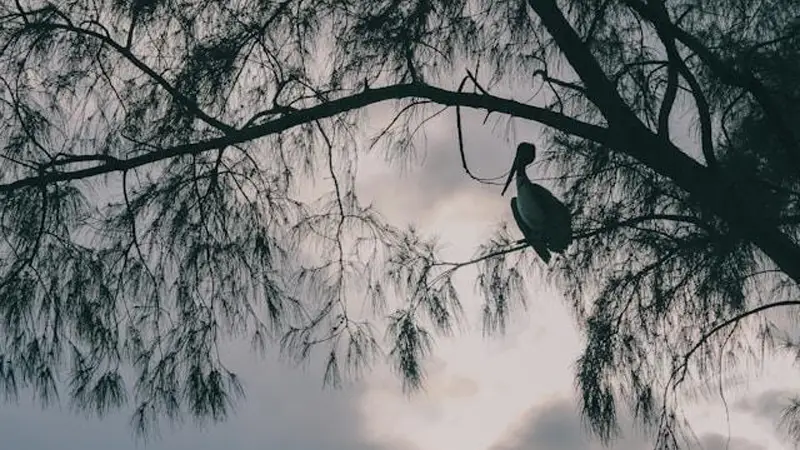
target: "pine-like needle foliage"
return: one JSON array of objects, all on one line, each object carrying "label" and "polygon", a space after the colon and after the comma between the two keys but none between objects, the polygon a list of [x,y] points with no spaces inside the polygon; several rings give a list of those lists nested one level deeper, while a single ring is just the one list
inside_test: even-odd
[{"label": "pine-like needle foliage", "polygon": [[[145,434],[166,417],[222,420],[243,389],[227,365],[223,347],[232,338],[248,338],[257,350],[275,345],[302,361],[316,351],[326,359],[324,381],[337,386],[345,375],[358,376],[380,357],[387,357],[409,391],[422,387],[434,336],[452,334],[463,314],[453,277],[462,267],[477,265],[485,331],[502,333],[515,309],[526,304],[526,285],[550,278],[562,289],[587,340],[577,366],[576,383],[587,425],[606,442],[615,436],[621,408],[629,409],[665,449],[682,445],[678,388],[686,380],[722,382],[706,377],[764,349],[794,348],[791,330],[770,321],[770,310],[798,305],[800,197],[800,89],[800,6],[796,1],[520,0],[415,0],[229,1],[117,0],[40,2],[33,0],[0,4],[0,387],[10,399],[26,388],[47,405],[66,391],[76,409],[99,414],[131,403],[135,428]],[[403,224],[391,224],[358,198],[357,169],[367,138],[392,161],[410,162],[416,137],[424,134],[430,119],[450,107],[479,109],[520,126],[530,120],[545,126],[537,172],[574,212],[575,243],[546,269],[516,239],[517,231],[504,227],[468,261],[442,262],[436,241]],[[396,115],[376,135],[365,135],[368,106],[388,102]],[[797,435],[797,405],[785,415],[789,431]],[[460,151],[470,136],[457,122]]]}]

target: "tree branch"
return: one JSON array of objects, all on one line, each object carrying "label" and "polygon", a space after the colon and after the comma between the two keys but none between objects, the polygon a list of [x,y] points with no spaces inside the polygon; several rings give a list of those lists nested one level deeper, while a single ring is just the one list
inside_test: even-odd
[{"label": "tree branch", "polygon": [[[651,214],[643,216],[637,217],[620,221],[594,229],[575,233],[573,237],[575,240],[588,238],[620,227],[633,226],[640,223],[655,220],[663,220],[690,223],[707,230],[711,230],[710,225],[695,217],[686,215],[666,214]],[[498,250],[461,262],[440,261],[432,264],[431,266],[449,266],[449,270],[453,271],[485,260],[522,250],[529,246],[523,238],[513,243],[516,245],[507,248]]]},{"label": "tree branch", "polygon": [[69,23],[62,24],[50,22],[29,22],[26,26],[32,29],[42,29],[50,31],[57,30],[65,31],[94,38],[111,48],[133,65],[144,73],[165,90],[181,105],[186,108],[195,116],[215,128],[226,133],[233,132],[235,128],[206,113],[193,101],[183,94],[149,66],[134,55],[128,46],[121,45],[108,36],[98,32],[82,28]]},{"label": "tree branch", "polygon": [[457,105],[497,112],[535,121],[579,137],[600,143],[607,143],[609,139],[608,130],[603,127],[574,119],[546,109],[495,96],[472,93],[459,93],[423,84],[411,83],[371,89],[293,112],[256,126],[234,131],[222,137],[162,149],[126,159],[121,159],[85,169],[63,172],[51,172],[0,185],[0,193],[10,192],[25,187],[82,179],[113,172],[128,170],[177,156],[192,155],[250,141],[261,137],[284,132],[295,127],[392,99],[423,98],[447,106]]},{"label": "tree branch", "polygon": [[[488,178],[480,177],[474,174],[469,167],[466,158],[464,140],[464,134],[462,124],[461,109],[459,105],[456,105],[455,109],[456,115],[456,126],[459,152],[463,169],[470,178],[482,184],[500,184],[496,181],[499,177]],[[484,95],[490,95],[478,82],[471,72],[467,71],[468,75],[464,78],[462,80],[457,90],[459,93],[463,91],[464,86],[467,80],[471,80],[476,88]]]},{"label": "tree branch", "polygon": [[608,224],[596,229],[583,232],[584,233],[576,233],[574,239],[586,238],[622,227],[630,227],[645,222],[663,220],[677,222],[689,223],[710,232],[712,229],[710,225],[699,218],[690,215],[668,214],[650,214],[623,220]]},{"label": "tree branch", "polygon": [[798,155],[798,146],[797,137],[792,131],[792,124],[787,123],[779,106],[765,85],[758,80],[752,73],[739,70],[717,56],[696,37],[687,32],[671,21],[665,20],[640,2],[632,0],[622,0],[629,6],[653,24],[663,26],[668,33],[696,54],[719,80],[728,85],[741,88],[753,95],[766,114],[770,118],[769,122],[774,126],[779,138],[786,149],[787,156],[796,167],[800,167],[800,155]]},{"label": "tree branch", "polygon": [[546,70],[542,69],[538,69],[533,72],[533,77],[541,76],[544,82],[553,84],[572,90],[576,91],[582,94],[586,95],[586,91],[585,88],[577,84],[562,80],[549,76]]},{"label": "tree branch", "polygon": [[[677,386],[684,378],[688,365],[690,359],[710,338],[721,330],[731,325],[739,323],[741,320],[769,309],[786,306],[800,306],[800,300],[786,300],[762,305],[734,316],[722,322],[715,326],[709,331],[702,335],[696,344],[684,355],[682,363],[673,372],[667,386],[674,380],[674,386]],[[680,378],[674,379],[680,374]]]},{"label": "tree branch", "polygon": [[[726,175],[710,171],[676,146],[649,130],[626,104],[610,81],[594,56],[582,41],[565,17],[554,0],[528,0],[528,4],[539,17],[561,51],[586,86],[588,99],[599,108],[609,124],[610,148],[626,153],[662,175],[671,178],[679,187],[698,198],[703,206],[720,217],[759,248],[796,282],[800,285],[800,247],[791,237],[777,229],[773,222],[763,220],[759,214],[760,204],[751,201],[751,208],[744,209],[740,201],[743,195],[731,190],[731,180]],[[692,49],[697,45],[710,52],[695,39],[670,22],[669,27],[679,40]],[[624,0],[652,22],[658,19],[642,4],[637,1]],[[758,87],[757,81],[750,75],[750,88]],[[764,95],[764,101],[771,102],[769,96]],[[793,162],[795,155],[789,152]]]},{"label": "tree branch", "polygon": [[658,120],[658,133],[668,139],[670,139],[669,124],[670,115],[672,111],[677,94],[679,79],[677,69],[671,65],[667,65],[667,86],[660,106]]},{"label": "tree branch", "polygon": [[503,249],[497,250],[465,261],[459,262],[440,261],[431,264],[432,267],[441,266],[449,266],[448,271],[454,271],[464,267],[478,263],[485,260],[519,251],[529,246],[523,239],[522,243],[518,242],[516,243],[522,245],[517,245]]},{"label": "tree branch", "polygon": [[[703,155],[709,168],[715,168],[717,164],[713,142],[713,133],[710,108],[701,86],[682,58],[675,43],[676,37],[665,23],[671,24],[668,13],[663,4],[656,2],[649,2],[650,7],[654,10],[654,15],[661,20],[652,22],[667,52],[669,64],[668,69],[668,76],[672,76],[673,70],[676,69],[688,83],[697,108],[701,134],[701,147]],[[674,102],[677,80],[673,86],[668,85],[664,100],[665,104],[671,94],[670,102]],[[668,121],[668,112],[666,117],[659,117],[659,129],[662,125],[661,119]],[[662,104],[662,114],[664,109]]]},{"label": "tree branch", "polygon": [[626,128],[632,123],[641,123],[636,116],[625,103],[614,86],[588,48],[566,19],[554,0],[528,0],[528,5],[539,17],[541,21],[585,86],[584,91],[587,97],[601,112],[612,128]]}]

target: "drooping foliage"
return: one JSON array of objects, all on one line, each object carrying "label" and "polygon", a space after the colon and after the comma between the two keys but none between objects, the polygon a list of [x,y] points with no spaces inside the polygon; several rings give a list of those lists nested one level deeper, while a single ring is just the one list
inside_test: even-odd
[{"label": "drooping foliage", "polygon": [[[220,420],[243,390],[219,351],[228,339],[246,337],[258,350],[275,344],[302,360],[315,351],[326,357],[325,381],[337,385],[343,373],[360,374],[378,357],[386,356],[411,391],[424,385],[424,363],[436,334],[451,334],[463,314],[452,276],[461,268],[476,264],[486,331],[502,331],[514,309],[525,302],[525,287],[544,271],[561,288],[587,338],[575,375],[585,418],[593,431],[606,440],[614,437],[620,408],[627,407],[666,449],[681,444],[676,390],[684,380],[749,355],[752,335],[771,345],[779,334],[764,310],[795,305],[800,272],[798,236],[800,157],[798,67],[800,52],[800,6],[794,1],[529,0],[239,1],[110,0],[91,2],[8,2],[0,7],[0,383],[9,397],[28,387],[47,404],[58,395],[61,378],[75,407],[100,414],[130,402],[137,431],[149,431],[162,416]],[[537,171],[574,212],[577,242],[549,267],[530,270],[530,252],[504,227],[467,262],[442,262],[436,240],[402,224],[391,224],[357,196],[357,168],[367,146],[382,149],[390,161],[410,161],[415,137],[425,133],[428,119],[451,107],[478,109],[519,125],[532,120],[547,127]],[[396,115],[376,134],[367,134],[365,109],[388,102]],[[458,124],[459,150],[470,134]]]}]

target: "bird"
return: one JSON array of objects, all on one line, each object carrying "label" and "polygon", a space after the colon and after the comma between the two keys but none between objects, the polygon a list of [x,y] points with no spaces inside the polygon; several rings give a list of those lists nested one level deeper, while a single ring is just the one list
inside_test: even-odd
[{"label": "bird", "polygon": [[562,253],[572,242],[572,223],[570,210],[547,189],[538,184],[531,182],[526,173],[526,168],[535,161],[536,153],[536,147],[533,143],[523,142],[518,145],[516,155],[501,195],[504,195],[512,180],[516,176],[517,197],[513,197],[510,202],[514,218],[527,243],[531,246],[546,264],[551,260],[551,252]]}]

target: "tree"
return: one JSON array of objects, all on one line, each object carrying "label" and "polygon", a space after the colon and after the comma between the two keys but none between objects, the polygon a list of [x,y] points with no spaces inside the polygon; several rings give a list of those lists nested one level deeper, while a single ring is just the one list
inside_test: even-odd
[{"label": "tree", "polygon": [[[461,309],[451,275],[464,266],[478,264],[486,330],[502,330],[510,312],[523,301],[530,253],[503,228],[467,262],[441,262],[434,239],[385,222],[374,209],[359,202],[355,184],[365,108],[381,103],[393,104],[397,116],[371,141],[393,159],[408,159],[416,134],[431,116],[455,107],[486,111],[488,117],[543,124],[544,164],[575,216],[576,243],[547,269],[574,309],[588,340],[576,373],[585,420],[604,441],[615,437],[617,410],[626,404],[663,449],[677,447],[681,436],[674,390],[705,367],[721,366],[730,341],[739,341],[733,357],[748,349],[745,338],[754,332],[763,344],[791,343],[765,312],[795,306],[800,267],[798,236],[799,154],[797,66],[800,5],[793,1],[523,0],[456,0],[175,2],[168,0],[112,0],[92,2],[16,2],[0,7],[2,127],[0,306],[0,379],[8,396],[27,386],[47,404],[56,394],[56,375],[69,374],[69,398],[79,407],[101,414],[128,401],[124,368],[133,368],[134,424],[144,432],[161,416],[222,420],[240,386],[215,349],[228,336],[247,336],[260,348],[275,340],[301,359],[314,350],[327,354],[326,381],[336,384],[343,370],[358,374],[383,352],[369,315],[359,317],[349,305],[366,300],[376,317],[388,317],[388,357],[410,390],[420,387],[433,333],[450,333]],[[317,173],[331,180],[320,198],[298,188]],[[463,154],[470,133],[455,126],[465,171],[477,181]],[[535,93],[518,99],[492,92],[511,89]]]}]

